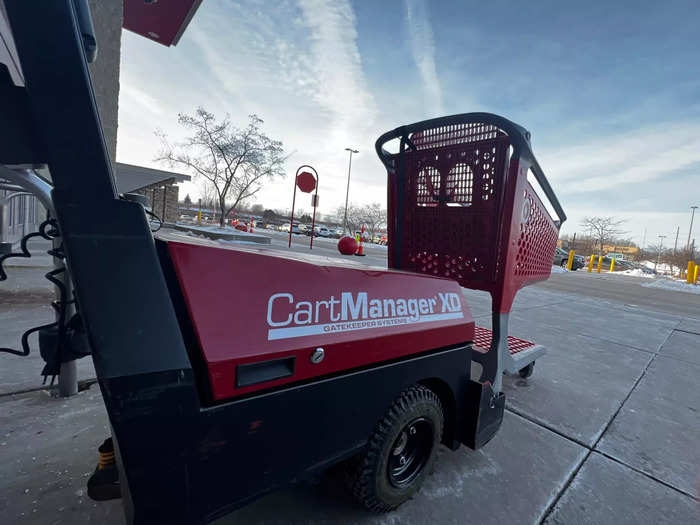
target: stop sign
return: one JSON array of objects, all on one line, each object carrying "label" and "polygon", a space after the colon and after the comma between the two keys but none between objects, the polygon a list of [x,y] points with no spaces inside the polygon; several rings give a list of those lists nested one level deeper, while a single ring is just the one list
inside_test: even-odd
[{"label": "stop sign", "polygon": [[296,181],[297,186],[301,192],[310,193],[315,189],[316,185],[316,180],[314,176],[309,172],[304,171],[297,176]]}]

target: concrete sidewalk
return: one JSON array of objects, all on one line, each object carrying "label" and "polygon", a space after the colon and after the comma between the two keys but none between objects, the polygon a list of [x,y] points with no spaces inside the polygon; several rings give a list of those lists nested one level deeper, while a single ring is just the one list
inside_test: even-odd
[{"label": "concrete sidewalk", "polygon": [[[463,448],[455,453],[441,449],[438,465],[418,496],[394,513],[375,517],[356,506],[343,490],[341,475],[332,471],[318,486],[300,486],[273,493],[216,522],[220,525],[244,523],[543,523],[580,524],[693,523],[700,521],[698,490],[700,458],[700,394],[696,384],[700,371],[700,320],[689,313],[665,313],[600,299],[574,290],[562,292],[538,285],[521,290],[513,309],[511,333],[546,345],[549,353],[538,362],[531,379],[506,378],[507,412],[501,431],[487,446],[476,452]],[[71,399],[53,399],[43,391],[8,394],[31,385],[37,386],[41,361],[2,355],[0,382],[4,395],[0,399],[0,513],[8,523],[123,523],[120,502],[95,503],[85,497],[85,481],[96,465],[96,447],[108,433],[106,414],[96,385]],[[22,328],[50,313],[31,300],[6,305],[6,292],[0,310],[0,344],[16,343]],[[491,317],[487,295],[466,290],[465,294],[479,324],[488,326]],[[81,374],[89,374],[89,361],[83,359]]]}]

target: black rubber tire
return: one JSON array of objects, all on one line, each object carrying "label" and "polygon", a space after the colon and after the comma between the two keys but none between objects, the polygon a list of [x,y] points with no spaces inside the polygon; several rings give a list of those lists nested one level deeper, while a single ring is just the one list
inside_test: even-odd
[{"label": "black rubber tire", "polygon": [[560,265],[562,268],[566,268],[568,261],[569,260],[562,260],[560,264]]},{"label": "black rubber tire", "polygon": [[532,374],[534,369],[535,363],[534,361],[522,368],[518,372],[521,378],[529,378]]},{"label": "black rubber tire", "polygon": [[[432,469],[442,437],[444,422],[444,413],[438,396],[430,390],[420,385],[414,385],[402,392],[378,423],[369,439],[366,452],[360,456],[351,464],[348,479],[350,489],[355,499],[370,511],[381,513],[393,510],[412,497],[419,489],[425,478]],[[399,488],[393,485],[390,480],[389,467],[390,456],[399,437],[406,426],[418,418],[425,420],[432,424],[432,444],[426,460],[409,483]]]}]

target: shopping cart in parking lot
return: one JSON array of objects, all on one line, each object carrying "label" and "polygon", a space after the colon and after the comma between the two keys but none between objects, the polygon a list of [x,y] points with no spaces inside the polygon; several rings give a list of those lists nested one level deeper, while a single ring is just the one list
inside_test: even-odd
[{"label": "shopping cart in parking lot", "polygon": [[[517,373],[526,378],[532,373],[535,360],[545,352],[541,345],[507,335],[509,314],[517,291],[522,287],[549,278],[560,227],[567,217],[531,150],[529,131],[502,117],[487,113],[469,113],[434,119],[400,127],[381,136],[376,143],[376,151],[388,171],[389,267],[453,279],[463,287],[490,292],[492,299],[492,329],[476,327],[473,358],[483,366],[481,381],[490,381],[496,391],[501,391],[501,373]],[[537,186],[557,217],[553,219],[536,190]],[[393,142],[394,153],[387,150]]]}]

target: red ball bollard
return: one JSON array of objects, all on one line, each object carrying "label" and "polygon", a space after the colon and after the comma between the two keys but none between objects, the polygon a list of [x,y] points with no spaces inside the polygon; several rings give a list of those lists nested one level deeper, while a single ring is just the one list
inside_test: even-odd
[{"label": "red ball bollard", "polygon": [[341,238],[338,242],[338,249],[341,254],[346,255],[353,255],[357,250],[358,245],[356,240],[353,237],[347,236]]}]

